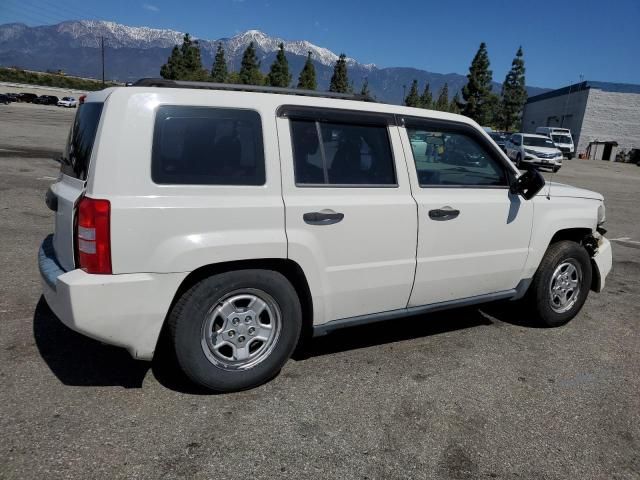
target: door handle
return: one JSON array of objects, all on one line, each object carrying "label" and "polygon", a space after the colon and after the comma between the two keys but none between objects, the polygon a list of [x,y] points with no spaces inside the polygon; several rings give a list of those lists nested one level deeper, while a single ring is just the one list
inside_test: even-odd
[{"label": "door handle", "polygon": [[317,212],[309,212],[303,214],[303,219],[307,224],[314,225],[331,225],[339,222],[343,220],[344,214],[329,209],[325,209]]},{"label": "door handle", "polygon": [[434,209],[429,211],[429,217],[434,220],[438,221],[442,221],[449,220],[456,218],[460,213],[460,211],[448,206],[446,206],[439,209]]}]

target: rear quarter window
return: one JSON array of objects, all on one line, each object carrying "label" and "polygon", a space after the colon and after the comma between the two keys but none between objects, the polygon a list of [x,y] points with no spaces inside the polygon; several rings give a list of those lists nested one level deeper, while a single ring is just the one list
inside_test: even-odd
[{"label": "rear quarter window", "polygon": [[157,111],[155,120],[152,151],[152,180],[158,184],[240,185],[263,185],[265,181],[265,164],[261,121],[259,115],[256,111],[222,108],[181,106],[160,106]]},{"label": "rear quarter window", "polygon": [[82,180],[86,180],[92,151],[103,107],[103,103],[95,102],[81,104],[79,107],[69,134],[67,145],[61,159],[61,169],[62,173]]}]

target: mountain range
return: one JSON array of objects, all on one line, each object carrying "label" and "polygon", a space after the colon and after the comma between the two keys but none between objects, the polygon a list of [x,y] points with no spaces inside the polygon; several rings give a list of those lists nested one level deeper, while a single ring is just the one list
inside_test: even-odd
[{"label": "mountain range", "polygon": [[[31,27],[20,23],[0,24],[0,65],[36,70],[62,70],[71,75],[97,78],[101,76],[100,44],[103,37],[105,47],[105,75],[107,79],[125,82],[145,77],[158,77],[161,64],[165,63],[174,45],[181,43],[184,33],[174,30],[145,27],[133,27],[107,21],[93,20],[69,20],[57,24]],[[254,42],[263,73],[267,72],[275,57],[279,44],[283,42],[294,83],[310,51],[315,65],[319,89],[327,89],[338,54],[304,40],[291,41],[271,36],[257,30],[250,30],[230,38],[210,39],[197,38],[205,68],[211,68],[217,43],[223,43],[230,70],[239,70],[243,52],[250,42]],[[457,73],[441,74],[408,67],[395,67],[379,68],[373,64],[363,64],[352,58],[347,58],[348,73],[355,89],[359,90],[366,77],[373,95],[379,100],[391,103],[401,103],[405,85],[407,90],[414,79],[418,80],[421,89],[428,81],[434,97],[446,81],[451,97],[466,84],[466,76]],[[533,87],[527,87],[530,96],[542,93],[548,89]],[[499,92],[500,84],[494,82],[494,90]]]}]

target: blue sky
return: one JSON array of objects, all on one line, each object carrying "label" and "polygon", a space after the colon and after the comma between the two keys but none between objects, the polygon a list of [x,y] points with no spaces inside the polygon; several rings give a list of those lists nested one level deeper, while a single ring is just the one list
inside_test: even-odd
[{"label": "blue sky", "polygon": [[196,36],[213,39],[230,36],[249,29],[256,29],[291,40],[305,39],[339,53],[343,51],[363,63],[374,63],[380,66],[409,66],[440,73],[466,73],[481,40],[487,43],[495,81],[502,82],[519,44],[524,48],[528,84],[554,88],[579,81],[581,74],[586,79],[640,84],[640,0],[617,0],[606,2],[591,0],[574,1],[462,0],[436,1],[426,0],[395,2],[375,0],[366,1],[212,0],[56,0],[0,0],[0,23],[19,21],[32,25],[57,23],[62,20],[84,18],[110,20],[130,25],[168,28],[189,32]]}]

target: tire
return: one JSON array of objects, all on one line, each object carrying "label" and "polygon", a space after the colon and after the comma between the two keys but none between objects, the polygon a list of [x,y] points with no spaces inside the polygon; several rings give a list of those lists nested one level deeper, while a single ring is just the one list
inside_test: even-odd
[{"label": "tire", "polygon": [[[551,327],[556,327],[564,325],[577,315],[586,300],[591,286],[592,270],[590,258],[586,250],[578,243],[571,241],[560,241],[549,246],[540,264],[527,294],[527,299],[537,320],[544,326]],[[572,281],[577,281],[577,291],[569,285]],[[558,290],[552,295],[554,285]]]},{"label": "tire", "polygon": [[203,279],[184,293],[173,307],[168,320],[178,365],[192,381],[208,389],[219,392],[230,392],[252,388],[269,380],[277,374],[295,349],[301,331],[302,317],[300,301],[293,286],[282,274],[269,270],[248,269],[223,273]]},{"label": "tire", "polygon": [[516,167],[520,169],[521,167],[522,162],[521,158],[521,154],[519,153],[518,153],[516,158],[516,162],[515,163]]},{"label": "tire", "polygon": [[553,167],[553,172],[555,173],[559,171],[560,169],[560,167]]}]

